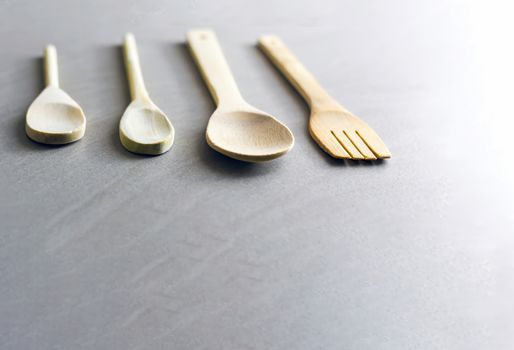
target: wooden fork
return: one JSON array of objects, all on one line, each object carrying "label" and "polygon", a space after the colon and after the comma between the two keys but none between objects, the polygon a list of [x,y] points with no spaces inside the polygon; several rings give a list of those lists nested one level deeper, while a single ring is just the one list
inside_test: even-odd
[{"label": "wooden fork", "polygon": [[298,91],[307,102],[311,111],[309,122],[309,130],[311,135],[321,148],[333,157],[345,159],[366,160],[372,160],[390,158],[391,154],[387,147],[377,134],[363,121],[334,100],[320,85],[313,76],[299,61],[277,36],[267,35],[259,38],[259,46],[268,57]]}]

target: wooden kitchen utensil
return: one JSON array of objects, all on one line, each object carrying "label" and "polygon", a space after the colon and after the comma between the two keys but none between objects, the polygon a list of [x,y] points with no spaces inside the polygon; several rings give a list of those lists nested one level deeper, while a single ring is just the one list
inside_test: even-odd
[{"label": "wooden kitchen utensil", "polygon": [[85,132],[86,126],[86,120],[83,112],[80,106],[65,92],[59,87],[57,53],[55,46],[49,45],[44,49],[44,67],[46,88],[40,94],[33,102],[27,111],[25,128],[27,136],[37,142],[54,145],[71,143],[82,138]]},{"label": "wooden kitchen utensil", "polygon": [[206,134],[207,143],[215,150],[225,155],[242,161],[253,162],[272,160],[286,153],[293,147],[294,138],[290,130],[283,124],[269,114],[259,110],[245,102],[239,91],[225,59],[214,32],[210,30],[193,30],[188,33],[187,37],[190,49],[214,100],[217,106],[208,123]]},{"label": "wooden kitchen utensil", "polygon": [[320,85],[313,76],[299,61],[277,36],[266,35],[259,38],[259,46],[274,64],[286,77],[308,103],[311,110],[309,129],[311,135],[321,148],[335,158],[370,160],[389,158],[391,154],[387,147],[377,134],[363,121],[334,100]]},{"label": "wooden kitchen utensil", "polygon": [[125,65],[129,84],[132,101],[125,111],[120,121],[119,128],[119,133],[121,142],[126,149],[135,153],[151,155],[159,155],[169,150],[174,140],[174,129],[171,123],[167,117],[151,100],[145,87],[141,70],[135,39],[131,33],[127,33],[125,37],[123,48],[124,52]]}]

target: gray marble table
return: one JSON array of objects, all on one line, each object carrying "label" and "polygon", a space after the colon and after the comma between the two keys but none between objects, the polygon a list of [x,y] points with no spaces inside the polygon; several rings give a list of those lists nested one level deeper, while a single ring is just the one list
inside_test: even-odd
[{"label": "gray marble table", "polygon": [[[473,349],[512,349],[513,305],[512,301],[514,182],[512,123],[513,58],[509,4],[461,1],[206,1],[21,1],[0,0],[0,349]],[[184,44],[186,30],[196,27],[212,27],[217,33],[243,95],[252,104],[275,115],[292,129],[297,142],[287,157],[265,164],[243,164],[215,153],[204,142],[204,129],[214,106]],[[364,119],[385,139],[393,154],[392,160],[371,164],[337,161],[324,154],[307,134],[308,107],[254,45],[259,35],[267,33],[279,34],[334,97]],[[136,33],[148,90],[158,106],[169,115],[176,128],[176,140],[171,152],[159,157],[142,157],[124,151],[118,139],[118,121],[129,100],[120,47],[125,31]],[[41,53],[48,42],[59,48],[61,86],[82,105],[88,119],[86,138],[66,147],[45,147],[26,139],[23,119],[28,106],[42,88]]]}]

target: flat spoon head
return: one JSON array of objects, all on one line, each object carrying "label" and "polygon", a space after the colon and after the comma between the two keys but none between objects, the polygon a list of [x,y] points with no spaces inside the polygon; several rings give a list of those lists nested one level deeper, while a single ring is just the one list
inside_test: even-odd
[{"label": "flat spoon head", "polygon": [[171,123],[165,114],[152,103],[148,101],[134,100],[126,109],[120,121],[119,130],[121,142],[126,149],[132,152],[141,154],[156,155],[164,153],[170,149],[173,143],[174,137],[174,129]]},{"label": "flat spoon head", "polygon": [[70,143],[78,140],[82,138],[85,132],[86,124],[86,120],[83,112],[79,105],[67,94],[59,88],[54,86],[47,86],[33,102],[28,109],[26,116],[26,134],[33,140],[37,142],[56,145]]},{"label": "flat spoon head", "polygon": [[223,154],[232,158],[249,162],[259,162],[272,160],[281,156],[289,151],[294,146],[294,137],[290,130],[283,124],[268,114],[257,110],[253,111],[240,110],[227,112],[217,111],[212,115],[207,126],[206,139],[210,147]]}]

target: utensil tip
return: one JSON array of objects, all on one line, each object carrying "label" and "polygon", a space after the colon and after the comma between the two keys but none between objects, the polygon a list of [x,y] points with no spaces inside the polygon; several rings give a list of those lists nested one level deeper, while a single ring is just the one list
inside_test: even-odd
[{"label": "utensil tip", "polygon": [[131,32],[127,32],[125,35],[125,40],[135,40],[134,34]]}]

